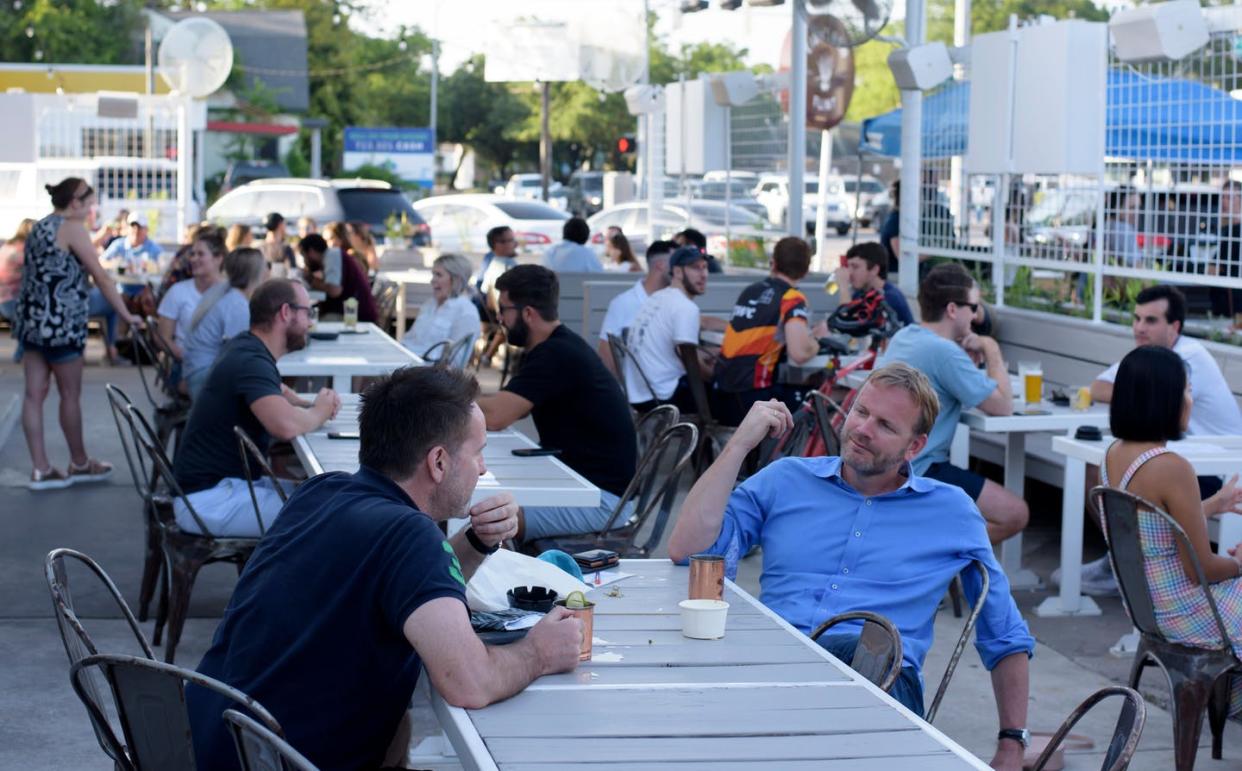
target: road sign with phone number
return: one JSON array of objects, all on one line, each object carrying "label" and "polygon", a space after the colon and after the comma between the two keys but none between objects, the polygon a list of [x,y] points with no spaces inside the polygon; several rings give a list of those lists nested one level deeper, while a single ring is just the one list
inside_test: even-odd
[{"label": "road sign with phone number", "polygon": [[389,127],[346,127],[344,133],[344,164],[346,168],[352,169],[365,164],[372,164],[389,168],[403,179],[429,186],[434,178],[434,157],[435,139],[433,130],[429,127],[411,128]]}]

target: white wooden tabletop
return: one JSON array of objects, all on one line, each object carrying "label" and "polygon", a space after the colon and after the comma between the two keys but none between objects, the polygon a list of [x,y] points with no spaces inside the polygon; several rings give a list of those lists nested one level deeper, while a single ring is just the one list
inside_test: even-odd
[{"label": "white wooden tabletop", "polygon": [[692,640],[681,636],[678,602],[687,596],[688,570],[664,560],[624,560],[620,569],[636,575],[588,595],[595,602],[593,658],[571,673],[541,677],[512,698],[479,710],[456,709],[433,692],[432,704],[465,769],[520,769],[584,767],[606,771],[617,769],[782,769],[986,769],[983,763],[848,668],[729,581],[725,598],[731,605],[723,640]]},{"label": "white wooden tabletop", "polygon": [[[532,439],[514,430],[488,433],[484,456],[488,473],[479,480],[472,498],[473,503],[503,491],[510,492],[520,506],[549,506],[598,507],[600,503],[600,489],[554,457],[514,457],[511,451],[518,448],[539,446]],[[358,469],[359,439],[330,438],[329,433],[358,432],[358,394],[342,394],[342,408],[336,417],[317,431],[295,438],[294,446],[300,460],[310,474],[338,471],[353,472]]]},{"label": "white wooden tabletop", "polygon": [[372,323],[360,322],[355,333],[345,333],[343,322],[319,322],[314,332],[335,332],[340,335],[334,340],[309,339],[307,348],[289,353],[279,359],[276,365],[281,376],[332,376],[335,390],[341,393],[349,393],[351,377],[363,375],[384,375],[404,366],[425,364],[424,360],[401,344]]}]

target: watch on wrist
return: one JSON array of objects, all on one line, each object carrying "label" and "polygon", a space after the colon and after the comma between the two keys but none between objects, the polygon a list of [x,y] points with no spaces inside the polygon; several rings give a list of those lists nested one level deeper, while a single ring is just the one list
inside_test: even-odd
[{"label": "watch on wrist", "polygon": [[1019,729],[1013,728],[1008,729],[1003,729],[998,732],[998,741],[1005,739],[1010,739],[1019,742],[1024,749],[1029,747],[1030,739],[1030,733],[1028,729],[1024,728]]},{"label": "watch on wrist", "polygon": [[466,528],[465,534],[468,541],[473,548],[480,553],[486,555],[490,555],[499,550],[499,544],[488,547],[479,537],[472,528]]}]

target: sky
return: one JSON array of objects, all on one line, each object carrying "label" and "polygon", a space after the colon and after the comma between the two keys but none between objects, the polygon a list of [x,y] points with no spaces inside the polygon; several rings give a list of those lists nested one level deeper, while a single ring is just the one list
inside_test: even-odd
[{"label": "sky", "polygon": [[[573,14],[598,13],[601,8],[618,7],[627,13],[642,14],[643,0],[473,0],[362,0],[370,18],[358,21],[359,28],[372,33],[390,33],[401,25],[417,26],[442,41],[441,67],[449,72],[473,54],[485,50],[493,22],[511,19],[521,13],[562,19]],[[676,48],[676,42],[724,42],[749,49],[748,64],[766,63],[776,67],[782,42],[789,27],[791,8],[789,4],[767,8],[752,8],[745,5],[733,12],[717,9],[715,0],[708,11],[683,15],[677,11],[678,0],[647,0],[660,19],[655,32]]]}]

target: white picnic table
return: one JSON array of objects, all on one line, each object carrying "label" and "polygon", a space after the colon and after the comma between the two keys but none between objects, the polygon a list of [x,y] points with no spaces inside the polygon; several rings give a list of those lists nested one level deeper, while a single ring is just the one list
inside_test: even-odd
[{"label": "white picnic table", "polygon": [[570,673],[540,677],[515,697],[479,710],[453,707],[432,691],[433,708],[464,769],[539,769],[567,763],[608,771],[615,769],[750,769],[875,771],[897,768],[943,771],[950,769],[987,769],[986,765],[818,646],[731,582],[726,582],[725,598],[730,604],[725,637],[718,640],[692,640],[681,636],[678,602],[687,597],[688,569],[664,560],[623,560],[619,569],[634,576],[594,590],[587,597],[595,602],[592,658]]},{"label": "white picnic table", "polygon": [[[1085,470],[1087,465],[1100,466],[1113,438],[1106,434],[1098,441],[1075,439],[1072,435],[1053,437],[1052,449],[1066,457],[1062,510],[1061,547],[1061,584],[1059,594],[1046,599],[1035,609],[1039,616],[1100,615],[1100,608],[1091,597],[1080,595],[1085,491]],[[1242,436],[1200,436],[1169,443],[1168,447],[1186,459],[1198,474],[1203,476],[1230,475],[1242,471]],[[1242,540],[1242,515],[1228,513],[1209,520],[1209,536],[1218,542],[1220,552]]]},{"label": "white picnic table", "polygon": [[395,311],[395,318],[396,328],[399,334],[404,334],[406,326],[407,285],[425,285],[429,287],[432,277],[432,271],[425,269],[408,269],[397,271],[380,271],[379,276],[396,283],[398,287],[398,293]]},{"label": "white picnic table", "polygon": [[[510,430],[488,433],[483,455],[488,471],[478,482],[471,500],[472,504],[502,491],[511,492],[519,506],[599,507],[600,491],[597,487],[553,456],[517,457],[512,455],[513,449],[539,446],[531,439],[518,431]],[[300,461],[310,474],[338,471],[357,472],[360,440],[355,438],[330,438],[329,434],[358,432],[359,398],[357,394],[342,394],[342,407],[336,417],[316,431],[297,437],[293,444]]]},{"label": "white picnic table", "polygon": [[358,323],[356,332],[346,332],[343,322],[319,322],[313,332],[336,332],[339,336],[333,340],[308,339],[307,348],[286,354],[277,361],[277,368],[281,376],[332,376],[334,389],[342,395],[352,391],[352,377],[357,376],[375,376],[388,374],[400,367],[425,364],[423,359],[402,345],[374,324],[365,322]]}]

